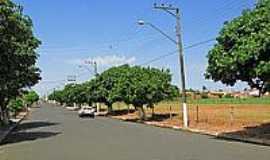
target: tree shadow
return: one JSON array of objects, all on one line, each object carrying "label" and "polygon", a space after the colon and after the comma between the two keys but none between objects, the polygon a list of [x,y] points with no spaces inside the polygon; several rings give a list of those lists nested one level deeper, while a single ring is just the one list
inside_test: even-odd
[{"label": "tree shadow", "polygon": [[244,142],[246,140],[244,139],[252,138],[264,140],[270,140],[270,123],[265,123],[257,126],[247,127],[246,127],[242,130],[233,132],[229,132],[220,134],[220,136],[218,136],[218,139],[228,140],[229,139],[223,137],[236,137],[236,139],[243,139]]},{"label": "tree shadow", "polygon": [[159,122],[167,120],[177,116],[177,114],[173,113],[172,114],[168,113],[155,113],[155,114],[147,119],[149,121],[154,121]]},{"label": "tree shadow", "polygon": [[128,109],[125,109],[121,110],[116,110],[109,114],[112,116],[118,116],[127,115],[127,114],[136,112],[137,111],[133,109],[127,110]]},{"label": "tree shadow", "polygon": [[172,118],[177,116],[179,114],[171,113],[173,114],[165,113],[155,113],[155,114],[148,117],[146,117],[146,119],[142,121],[142,120],[139,119],[139,117],[134,117],[125,119],[125,121],[132,122],[148,122],[146,121],[155,122],[160,122],[165,121],[169,119],[173,119]]},{"label": "tree shadow", "polygon": [[46,122],[40,121],[34,121],[32,122],[25,122],[19,125],[18,126],[13,132],[8,135],[8,136],[0,145],[3,145],[17,143],[27,141],[35,141],[33,140],[48,138],[60,134],[60,132],[51,132],[35,131],[31,131],[31,129],[33,129],[58,125],[59,123]]},{"label": "tree shadow", "polygon": [[60,132],[14,132],[10,134],[0,145],[0,146],[3,145],[18,143],[23,142],[30,141],[34,141],[38,139],[42,139],[49,138],[53,136],[56,136],[62,133]]},{"label": "tree shadow", "polygon": [[16,129],[16,131],[27,130],[38,128],[47,127],[57,125],[60,123],[47,122],[39,121],[35,121],[33,122],[26,122],[19,125]]}]

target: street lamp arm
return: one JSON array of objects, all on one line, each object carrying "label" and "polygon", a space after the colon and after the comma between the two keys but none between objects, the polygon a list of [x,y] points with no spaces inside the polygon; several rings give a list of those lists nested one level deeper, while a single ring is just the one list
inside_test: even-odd
[{"label": "street lamp arm", "polygon": [[157,31],[163,35],[175,44],[177,44],[177,41],[175,40],[167,34],[160,29],[156,26],[151,23],[145,23],[147,24]]}]

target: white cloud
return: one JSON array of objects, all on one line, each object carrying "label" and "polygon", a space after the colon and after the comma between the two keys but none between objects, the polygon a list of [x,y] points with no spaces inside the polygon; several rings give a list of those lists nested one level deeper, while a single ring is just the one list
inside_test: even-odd
[{"label": "white cloud", "polygon": [[113,66],[117,66],[125,64],[134,64],[136,60],[136,58],[134,57],[119,56],[115,55],[110,55],[106,56],[99,56],[91,58],[83,59],[76,59],[68,60],[67,62],[71,64],[75,64],[77,65],[84,64],[85,61],[96,61],[99,66],[108,67]]},{"label": "white cloud", "polygon": [[134,57],[128,57],[122,56],[112,55],[112,56],[96,57],[92,59],[90,59],[92,58],[88,59],[96,62],[100,65],[107,66],[117,66],[125,64],[133,64],[136,60],[136,58]]}]

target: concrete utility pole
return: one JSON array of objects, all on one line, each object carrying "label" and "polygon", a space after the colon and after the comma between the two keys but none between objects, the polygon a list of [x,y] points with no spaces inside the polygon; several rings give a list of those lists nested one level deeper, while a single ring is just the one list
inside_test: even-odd
[{"label": "concrete utility pole", "polygon": [[94,74],[96,78],[98,75],[97,63],[98,62],[94,61],[87,60],[86,62],[85,60],[85,64],[92,65],[94,68]]},{"label": "concrete utility pole", "polygon": [[[90,60],[86,60],[85,63],[85,64],[92,65],[94,68],[94,72],[95,78],[97,78],[99,74],[98,73],[98,69],[97,62],[95,61]],[[97,111],[97,115],[99,115],[100,111],[100,106],[101,108],[100,103],[96,103],[95,106],[96,104]]]},{"label": "concrete utility pole", "polygon": [[181,28],[181,24],[180,19],[181,21],[180,14],[180,9],[171,5],[167,5],[163,4],[160,5],[154,4],[154,8],[157,9],[162,10],[168,13],[174,17],[176,18],[176,31],[177,41],[176,43],[179,50],[179,54],[180,70],[181,79],[182,89],[182,101],[183,115],[184,127],[186,127],[187,128],[189,124],[188,123],[188,114],[186,90],[185,74],[184,61],[184,57],[182,39]]}]

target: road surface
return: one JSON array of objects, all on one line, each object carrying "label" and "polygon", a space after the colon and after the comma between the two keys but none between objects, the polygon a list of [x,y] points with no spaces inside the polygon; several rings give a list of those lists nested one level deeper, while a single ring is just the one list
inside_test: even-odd
[{"label": "road surface", "polygon": [[107,118],[85,119],[80,119],[75,112],[71,112],[59,107],[55,107],[46,104],[39,109],[35,109],[28,119],[23,122],[13,134],[9,136],[5,143],[0,146],[0,160],[93,160],[270,160],[270,147],[261,146],[236,142],[232,142],[216,139],[212,137],[159,128],[138,124],[114,120]]}]

